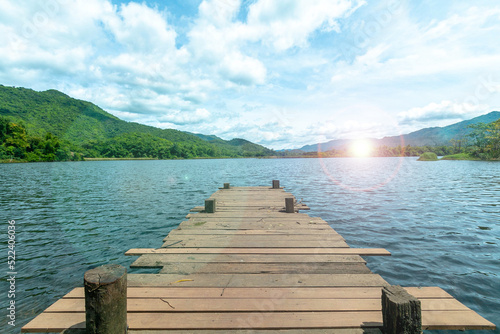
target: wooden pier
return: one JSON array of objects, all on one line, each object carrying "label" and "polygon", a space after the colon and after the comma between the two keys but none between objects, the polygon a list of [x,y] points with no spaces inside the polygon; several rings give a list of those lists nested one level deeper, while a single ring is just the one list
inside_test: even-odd
[{"label": "wooden pier", "polygon": [[[362,256],[389,256],[389,251],[382,249],[362,249],[350,248],[344,239],[323,220],[297,211],[309,209],[273,182],[273,187],[231,187],[226,184],[209,198],[203,207],[194,208],[184,221],[163,240],[163,245],[156,249],[130,249],[125,255],[140,256],[130,267],[159,268],[159,274],[127,274],[127,321],[130,333],[337,333],[348,334],[368,332],[378,333],[383,326],[381,299],[382,289],[390,285],[380,276],[371,272]],[[421,302],[421,320],[423,329],[496,329],[493,324],[459,302],[439,287],[405,287],[406,291]],[[22,332],[59,332],[69,328],[75,330],[85,328],[85,311],[84,288],[75,288],[22,328]]]}]

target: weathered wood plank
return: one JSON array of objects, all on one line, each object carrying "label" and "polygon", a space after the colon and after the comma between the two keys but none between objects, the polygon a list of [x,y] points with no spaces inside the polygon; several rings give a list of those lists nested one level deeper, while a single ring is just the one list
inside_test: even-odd
[{"label": "weathered wood plank", "polygon": [[272,254],[216,254],[146,254],[139,257],[130,267],[151,266],[162,266],[169,263],[177,263],[181,262],[188,263],[193,263],[195,262],[202,263],[283,263],[367,263],[364,259],[358,255],[347,255],[325,254],[312,255],[280,254],[280,256],[276,256]]},{"label": "weathered wood plank", "polygon": [[[127,319],[129,330],[194,329],[276,329],[335,328],[358,327],[381,327],[381,311],[368,311],[364,312],[247,312],[189,313],[189,321],[187,321],[185,313],[129,313]],[[422,313],[423,319],[423,328],[428,329],[436,329],[449,328],[458,329],[494,329],[495,325],[471,311],[427,311]],[[58,332],[70,327],[77,328],[85,328],[85,313],[43,313],[22,328],[22,332]]]},{"label": "weathered wood plank", "polygon": [[[248,330],[240,329],[236,331],[232,330],[219,329],[215,330],[172,330],[164,331],[160,330],[150,331],[151,330],[146,331],[138,330],[128,331],[129,334],[236,334],[234,333],[241,334],[383,334],[379,328],[349,328],[327,329],[317,329],[309,328],[307,329],[280,329],[276,330],[262,329],[255,330],[249,329]],[[86,334],[82,332],[76,332],[74,333],[64,333],[67,334]]]},{"label": "weathered wood plank", "polygon": [[[255,288],[241,287],[215,288],[181,287],[172,286],[166,287],[136,287],[128,286],[128,298],[196,298],[194,299],[206,298],[229,299],[234,298],[239,299],[243,298],[252,299],[325,299],[375,299],[380,300],[381,296],[381,287],[322,287],[318,288],[312,287],[302,287],[284,288],[280,287],[268,288]],[[439,287],[405,287],[406,290],[421,300],[426,299],[453,299],[453,297]],[[72,289],[68,294],[62,298],[84,298],[84,291],[82,287]]]},{"label": "weathered wood plank", "polygon": [[[380,312],[371,311],[371,312],[287,312],[261,313],[249,312],[189,313],[189,321],[186,321],[186,315],[182,313],[129,313],[127,319],[129,330],[151,330],[174,329],[274,329],[328,328],[363,327],[381,327],[381,316]],[[38,332],[61,331],[67,328],[84,328],[85,313],[43,313],[23,327],[23,332]]]},{"label": "weathered wood plank", "polygon": [[375,274],[268,274],[204,274],[182,275],[160,274],[128,274],[129,286],[165,286],[180,285],[188,287],[275,287],[361,287],[375,286],[378,287],[387,286],[388,284],[383,278]]},{"label": "weathered wood plank", "polygon": [[[320,299],[286,299],[282,298],[252,299],[235,298],[231,299],[213,298],[174,298],[170,299],[157,297],[159,298],[128,298],[127,303],[127,312],[294,312],[309,311],[313,312],[330,311],[344,312],[349,311],[381,311],[381,305],[379,299],[330,299],[326,298]],[[454,299],[442,300],[424,299],[422,303],[422,311],[470,311],[470,309]],[[64,298],[57,301],[43,312],[73,313],[78,312],[85,312],[85,302],[83,298]]]},{"label": "weathered wood plank", "polygon": [[330,234],[326,233],[324,234],[308,234],[304,235],[294,234],[270,235],[257,235],[253,234],[247,235],[228,234],[222,235],[206,235],[202,234],[198,235],[180,235],[170,234],[162,240],[166,242],[168,241],[175,242],[181,240],[204,241],[236,242],[270,241],[268,242],[282,241],[286,242],[291,241],[332,241],[345,240],[340,234]]},{"label": "weathered wood plank", "polygon": [[220,273],[229,274],[257,274],[261,273],[278,274],[343,274],[347,273],[352,274],[370,274],[371,272],[365,264],[361,263],[165,263],[159,273],[164,274],[216,274]]},{"label": "weathered wood plank", "polygon": [[[191,213],[186,216],[186,218],[215,218],[213,217],[222,218],[237,218],[235,219],[244,218],[260,218],[258,217],[267,218],[272,218],[295,219],[295,217],[307,219],[310,218],[308,215],[300,213],[284,213],[275,211],[267,210],[261,210],[257,211],[249,210],[239,212],[216,212],[211,214],[207,213]],[[293,215],[293,218],[289,217]]]},{"label": "weathered wood plank", "polygon": [[212,230],[205,229],[203,225],[202,228],[179,229],[172,230],[169,235],[232,235],[297,235],[327,235],[338,234],[336,231],[330,228],[326,228],[319,230],[314,229],[302,231],[303,230],[281,230],[261,229],[239,230],[217,229],[210,229]]},{"label": "weathered wood plank", "polygon": [[217,222],[233,224],[240,223],[258,223],[263,222],[269,224],[279,224],[290,223],[300,225],[305,225],[309,226],[314,225],[325,225],[322,227],[330,227],[326,221],[319,219],[308,219],[304,217],[298,217],[298,219],[292,219],[295,218],[295,214],[292,214],[290,218],[280,217],[270,217],[263,214],[258,216],[252,217],[226,217],[216,216],[216,214],[212,217],[188,217],[188,222],[192,223],[211,222]]},{"label": "weathered wood plank", "polygon": [[194,222],[182,222],[178,227],[183,230],[200,229],[207,230],[211,229],[242,230],[284,230],[288,231],[292,230],[308,232],[314,230],[331,231],[331,228],[325,224],[307,223],[285,222],[270,223],[270,222],[231,222],[210,222],[202,221],[198,222],[192,221]]},{"label": "weathered wood plank", "polygon": [[422,330],[429,330],[450,329],[459,330],[478,330],[485,329],[491,330],[496,328],[494,324],[482,317],[474,311],[469,310],[467,311],[422,311]]},{"label": "weathered wood plank", "polygon": [[138,249],[131,249],[126,252],[125,255],[134,256],[148,254],[292,254],[302,255],[310,254],[312,255],[321,254],[350,255],[371,256],[391,256],[390,252],[384,249],[360,248],[318,248],[314,249],[310,248],[160,248],[156,249],[148,248],[140,248]]},{"label": "weathered wood plank", "polygon": [[228,240],[224,241],[212,240],[176,240],[172,241],[167,241],[162,245],[163,249],[168,247],[173,248],[185,247],[188,248],[222,248],[226,247],[247,248],[300,248],[298,247],[307,248],[330,248],[349,247],[345,241],[340,240],[312,241],[308,240],[302,241],[295,241],[273,240],[266,241],[258,240],[253,241],[249,240]]}]

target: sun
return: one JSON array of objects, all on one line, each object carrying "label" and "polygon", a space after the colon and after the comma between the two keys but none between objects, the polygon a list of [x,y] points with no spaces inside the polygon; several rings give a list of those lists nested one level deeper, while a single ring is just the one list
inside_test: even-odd
[{"label": "sun", "polygon": [[367,157],[371,156],[374,148],[372,143],[367,140],[363,139],[361,140],[357,140],[351,143],[350,146],[350,151],[353,157]]}]

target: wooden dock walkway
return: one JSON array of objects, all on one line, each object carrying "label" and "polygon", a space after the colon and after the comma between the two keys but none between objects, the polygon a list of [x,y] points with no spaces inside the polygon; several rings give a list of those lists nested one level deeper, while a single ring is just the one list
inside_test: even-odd
[{"label": "wooden dock walkway", "polygon": [[[204,207],[195,208],[179,226],[164,239],[162,247],[157,249],[130,249],[125,255],[140,256],[130,267],[159,268],[159,274],[128,274],[127,305],[127,320],[130,333],[334,333],[348,334],[379,331],[382,326],[381,289],[389,285],[381,276],[371,272],[362,256],[389,256],[389,252],[383,249],[362,249],[350,248],[344,239],[323,220],[295,211],[308,209],[306,205],[294,202],[294,213],[286,213],[285,199],[294,197],[281,188],[261,187],[232,187],[219,190],[211,196],[216,206],[214,214],[203,212]],[[456,300],[439,287],[418,288],[408,286],[407,291],[422,302],[422,329],[495,329],[494,325]],[[75,288],[22,328],[22,332],[57,332],[70,328],[85,328],[84,288]]]}]

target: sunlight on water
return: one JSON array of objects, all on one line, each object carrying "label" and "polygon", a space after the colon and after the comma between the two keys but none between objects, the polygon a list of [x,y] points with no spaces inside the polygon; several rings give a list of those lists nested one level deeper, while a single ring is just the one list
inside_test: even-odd
[{"label": "sunlight on water", "polygon": [[367,158],[344,158],[340,159],[319,159],[323,171],[330,181],[336,185],[351,191],[372,191],[384,186],[395,178],[398,174],[403,164],[404,158],[379,159]]}]

